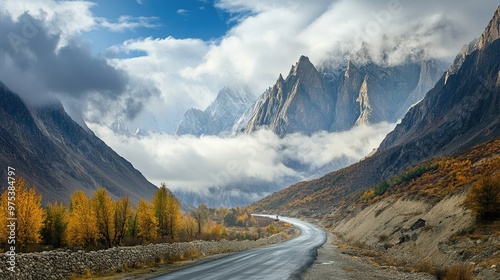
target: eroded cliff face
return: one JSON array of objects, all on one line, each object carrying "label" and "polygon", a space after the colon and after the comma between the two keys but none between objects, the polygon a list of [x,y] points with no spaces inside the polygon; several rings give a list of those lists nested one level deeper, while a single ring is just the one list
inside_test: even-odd
[{"label": "eroded cliff face", "polygon": [[500,7],[495,11],[493,19],[489,22],[489,23],[485,30],[481,36],[478,41],[478,47],[481,51],[485,49],[492,43],[496,40],[500,38]]}]

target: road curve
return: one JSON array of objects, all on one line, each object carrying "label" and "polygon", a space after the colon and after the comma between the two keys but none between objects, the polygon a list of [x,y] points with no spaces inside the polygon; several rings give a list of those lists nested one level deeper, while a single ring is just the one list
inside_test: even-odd
[{"label": "road curve", "polygon": [[[299,274],[308,267],[310,266],[316,257],[318,248],[323,245],[326,240],[326,235],[324,231],[317,227],[306,222],[291,218],[280,217],[280,220],[291,223],[296,227],[300,229],[301,233],[298,237],[282,243],[266,247],[243,251],[209,262],[197,265],[156,277],[150,279],[161,280],[173,279],[182,280],[192,280],[199,279],[207,280],[260,279],[273,280],[298,279]],[[276,216],[267,216],[273,218]]]}]

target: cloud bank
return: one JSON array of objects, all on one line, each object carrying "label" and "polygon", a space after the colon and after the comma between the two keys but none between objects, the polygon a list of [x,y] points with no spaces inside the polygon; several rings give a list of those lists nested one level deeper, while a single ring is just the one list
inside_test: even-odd
[{"label": "cloud bank", "polygon": [[298,134],[288,135],[281,139],[270,130],[260,130],[251,134],[244,134],[231,137],[203,136],[199,138],[192,136],[173,136],[166,134],[152,134],[141,138],[118,135],[106,127],[96,124],[89,125],[94,132],[120,154],[133,163],[135,167],[142,171],[146,177],[156,184],[164,182],[171,188],[175,190],[187,190],[204,193],[211,187],[224,188],[238,182],[258,179],[270,183],[281,180],[286,177],[303,178],[309,175],[311,171],[322,168],[335,161],[347,159],[347,164],[357,161],[371,152],[376,148],[388,132],[393,129],[395,125],[383,123],[377,125],[355,127],[349,131],[332,133],[320,132],[310,136],[306,136]]}]

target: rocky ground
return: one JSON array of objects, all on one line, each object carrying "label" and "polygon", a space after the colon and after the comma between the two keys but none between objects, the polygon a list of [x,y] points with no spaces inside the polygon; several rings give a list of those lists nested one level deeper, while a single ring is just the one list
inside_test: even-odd
[{"label": "rocky ground", "polygon": [[332,233],[328,233],[328,240],[318,251],[318,257],[314,263],[301,277],[302,280],[333,279],[351,280],[364,279],[378,279],[399,280],[403,279],[412,280],[430,280],[435,278],[429,275],[418,273],[410,273],[398,271],[396,267],[378,267],[368,263],[366,259],[362,257],[343,253],[339,248],[335,241],[334,237]]}]

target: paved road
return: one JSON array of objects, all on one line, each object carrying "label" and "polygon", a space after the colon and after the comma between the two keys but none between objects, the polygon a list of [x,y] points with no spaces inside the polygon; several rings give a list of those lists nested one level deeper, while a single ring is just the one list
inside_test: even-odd
[{"label": "paved road", "polygon": [[324,231],[317,227],[308,223],[292,218],[279,218],[282,220],[291,223],[301,230],[301,235],[291,240],[276,245],[244,251],[232,254],[220,259],[198,265],[153,278],[151,279],[162,280],[172,279],[185,280],[194,280],[198,279],[209,280],[232,280],[242,279],[246,280],[255,279],[262,280],[260,279],[273,280],[298,279],[298,275],[305,269],[312,264],[317,254],[317,250],[326,240],[326,235]]}]

